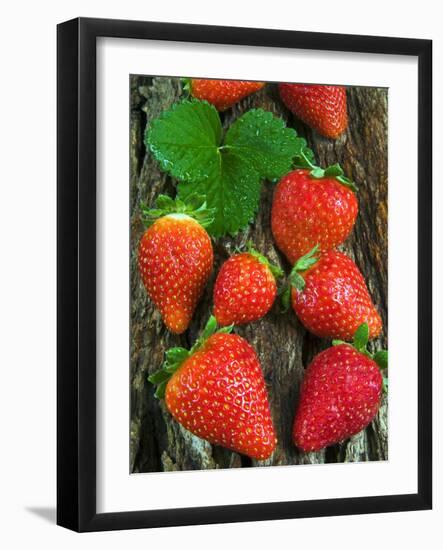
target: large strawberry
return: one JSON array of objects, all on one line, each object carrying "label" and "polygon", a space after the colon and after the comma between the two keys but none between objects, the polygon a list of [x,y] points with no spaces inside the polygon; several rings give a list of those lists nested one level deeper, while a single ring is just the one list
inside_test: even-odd
[{"label": "large strawberry", "polygon": [[264,86],[263,82],[231,80],[188,79],[186,83],[186,86],[192,96],[198,99],[207,101],[215,106],[218,111],[223,111],[231,107],[236,103],[245,97],[259,90]]},{"label": "large strawberry", "polygon": [[173,348],[166,352],[166,361],[161,369],[149,377],[150,382],[158,385],[156,395],[160,398],[165,397],[166,406],[174,418],[189,431],[213,444],[220,445],[259,460],[269,459],[275,448],[276,438],[272,422],[265,383],[260,364],[255,351],[247,341],[238,335],[228,333],[233,327],[225,327],[216,332],[217,324],[215,318],[211,317],[202,335],[190,351],[183,348]]},{"label": "large strawberry", "polygon": [[187,203],[162,195],[157,199],[157,208],[152,210],[142,207],[148,229],[144,232],[139,244],[138,255],[138,266],[145,287],[151,299],[159,309],[165,324],[173,332],[179,334],[187,329],[198,301],[209,278],[213,265],[213,250],[210,238],[204,227],[212,222],[212,212],[206,209],[206,204],[201,197],[191,197]]},{"label": "large strawberry", "polygon": [[347,111],[346,91],[345,87],[341,86],[294,84],[283,83],[279,85],[280,96],[287,107],[298,117],[323,136],[334,139],[339,137],[346,129],[348,124]]},{"label": "large strawberry", "polygon": [[290,275],[292,307],[300,320],[309,331],[320,337],[339,339],[351,341],[358,327],[363,323],[367,323],[369,327],[369,337],[374,338],[379,335],[382,327],[382,321],[372,301],[364,279],[356,264],[342,252],[335,250],[328,251],[316,257],[317,247],[297,261]]},{"label": "large strawberry", "polygon": [[311,170],[307,169],[297,169],[284,176],[278,184],[274,194],[271,217],[272,232],[277,245],[292,264],[318,244],[322,252],[337,246],[345,240],[353,228],[358,212],[358,204],[352,182],[343,176],[343,172],[337,164],[325,170],[315,167]]},{"label": "large strawberry", "polygon": [[214,314],[218,323],[222,325],[239,324],[255,321],[266,315],[273,305],[277,292],[277,287],[275,278],[284,275],[281,269],[269,263],[267,259],[250,246],[248,252],[233,255],[223,264],[218,274],[214,288]]},{"label": "large strawberry", "polygon": [[316,356],[307,368],[301,389],[300,396],[293,427],[293,441],[302,451],[318,451],[326,447],[342,441],[358,433],[370,423],[378,411],[381,401],[382,387],[386,384],[379,367],[387,368],[387,351],[379,351],[373,356],[365,349],[369,333],[367,325],[363,324],[356,333],[353,344],[337,343]]}]

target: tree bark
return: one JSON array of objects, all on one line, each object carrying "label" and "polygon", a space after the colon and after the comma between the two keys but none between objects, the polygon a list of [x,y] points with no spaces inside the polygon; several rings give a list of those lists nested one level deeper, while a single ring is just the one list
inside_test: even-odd
[{"label": "tree bark", "polygon": [[[163,402],[154,398],[154,389],[146,377],[159,368],[163,360],[165,350],[172,346],[191,346],[211,312],[214,279],[221,265],[237,247],[251,240],[257,249],[288,272],[290,266],[274,245],[270,228],[270,213],[274,186],[267,181],[263,185],[260,207],[255,223],[235,238],[222,238],[214,242],[215,261],[213,274],[187,332],[179,337],[167,331],[158,312],[150,302],[139,276],[136,260],[138,243],[143,231],[139,207],[141,201],[152,205],[159,193],[175,195],[175,186],[170,177],[160,171],[156,161],[142,143],[145,126],[180,97],[181,87],[179,79],[139,77],[131,78],[130,176],[131,200],[131,398],[130,468],[132,472],[143,472],[316,463],[350,462],[388,459],[387,401],[386,396],[375,419],[365,430],[348,440],[317,453],[302,453],[291,442],[292,423],[305,368],[316,354],[330,345],[329,341],[319,339],[306,331],[292,311],[282,315],[277,302],[266,317],[255,323],[237,327],[235,331],[252,343],[260,359],[269,392],[272,414],[278,437],[278,446],[271,460],[260,462],[208,443],[191,434],[172,419]],[[353,232],[341,249],[355,260],[365,278],[384,325],[381,337],[371,345],[373,350],[387,346],[387,90],[375,88],[348,88],[349,129],[336,141],[323,138],[296,119],[282,104],[275,85],[267,85],[262,91],[245,99],[222,117],[224,128],[250,108],[259,107],[271,111],[282,118],[301,135],[305,137],[313,150],[318,164],[323,167],[339,162],[358,187],[359,215]]]}]

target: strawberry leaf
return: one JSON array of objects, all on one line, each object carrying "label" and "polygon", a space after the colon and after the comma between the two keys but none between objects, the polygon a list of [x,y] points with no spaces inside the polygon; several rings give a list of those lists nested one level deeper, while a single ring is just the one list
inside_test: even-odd
[{"label": "strawberry leaf", "polygon": [[147,127],[145,138],[145,143],[150,149],[159,163],[162,169],[181,181],[188,181],[205,180],[212,178],[217,169],[220,162],[218,148],[220,144],[222,131],[220,119],[217,110],[207,102],[191,100],[187,100],[174,104],[170,110],[164,112]]},{"label": "strawberry leaf", "polygon": [[208,207],[215,210],[214,221],[207,229],[209,233],[215,237],[219,237],[227,234],[236,235],[240,229],[245,228],[254,218],[258,208],[261,187],[259,174],[252,166],[236,155],[233,150],[223,150],[220,154],[220,162],[217,171],[210,180],[197,181],[192,183],[179,183],[178,188],[178,196],[186,200],[188,196],[196,193],[205,195]]},{"label": "strawberry leaf", "polygon": [[206,229],[215,237],[229,234],[234,235],[253,221],[259,203],[262,179],[276,180],[291,169],[294,159],[303,154],[311,158],[313,154],[307,147],[305,139],[297,137],[295,130],[286,128],[283,120],[261,109],[250,110],[234,122],[227,132],[223,143],[220,118],[215,108],[206,102],[193,99],[179,102],[151,123],[146,129],[145,142],[163,169],[178,180],[178,198],[183,201],[194,195],[205,196],[207,209],[215,212],[213,221]]},{"label": "strawberry leaf", "polygon": [[274,180],[289,172],[292,166],[292,159],[301,152],[306,145],[306,141],[302,138],[297,137],[296,130],[286,127],[282,119],[276,117],[270,112],[258,108],[247,112],[233,123],[227,132],[224,142],[224,148],[234,149],[237,156],[253,166],[262,178]]}]

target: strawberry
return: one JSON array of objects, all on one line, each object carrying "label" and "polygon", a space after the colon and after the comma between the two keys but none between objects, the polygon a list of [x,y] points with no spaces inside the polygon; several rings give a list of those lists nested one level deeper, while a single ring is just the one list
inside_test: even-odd
[{"label": "strawberry", "polygon": [[[293,426],[293,440],[296,446],[306,452],[317,451],[346,439],[360,432],[372,421],[380,406],[384,381],[379,368],[387,368],[387,351],[379,351],[372,357],[365,348],[369,333],[368,326],[363,323],[356,333],[353,345],[340,342],[318,354],[306,369]],[[361,341],[356,347],[355,341]]]},{"label": "strawberry", "polygon": [[289,173],[281,179],[277,185],[274,195],[271,216],[271,222],[272,232],[277,245],[292,265],[317,244],[322,252],[340,245],[347,238],[353,227],[358,213],[358,203],[354,192],[355,186],[346,178],[338,165],[334,165],[324,170],[312,166],[313,170],[303,169],[298,169]]},{"label": "strawberry", "polygon": [[266,258],[250,247],[248,252],[236,254],[230,257],[222,266],[217,277],[214,288],[214,315],[220,325],[240,324],[255,321],[266,315],[273,305],[277,292],[277,287],[275,278],[283,275],[282,270],[276,266],[271,265]]},{"label": "strawberry", "polygon": [[357,266],[350,258],[340,251],[332,250],[315,257],[317,246],[308,254],[297,261],[290,275],[292,307],[303,325],[311,332],[320,337],[340,339],[347,341],[351,341],[357,328],[363,323],[367,323],[369,327],[369,338],[375,338],[381,333],[382,321],[372,301],[363,277]]},{"label": "strawberry", "polygon": [[186,82],[185,87],[189,89],[191,95],[196,98],[201,100],[205,100],[214,105],[218,111],[224,111],[231,107],[236,103],[245,97],[259,90],[264,86],[264,82],[226,80],[191,79]]},{"label": "strawberry", "polygon": [[212,222],[211,211],[207,210],[204,198],[192,196],[187,203],[162,195],[157,199],[157,210],[148,210],[143,204],[142,208],[148,227],[140,241],[138,251],[138,265],[141,277],[148,294],[161,313],[164,322],[170,331],[179,334],[187,329],[198,301],[209,278],[213,265],[213,250],[210,238],[204,227]]},{"label": "strawberry", "polygon": [[166,407],[175,419],[185,428],[199,437],[213,444],[222,446],[255,459],[262,460],[269,458],[275,449],[276,439],[271,417],[266,388],[260,364],[255,351],[247,341],[238,335],[230,334],[231,327],[225,327],[216,332],[217,324],[215,318],[211,317],[202,335],[190,351],[183,348],[173,348],[166,352],[166,361],[161,369],[149,377],[150,382],[158,385],[156,396],[160,398],[165,397]]},{"label": "strawberry", "polygon": [[291,84],[283,83],[279,85],[280,95],[287,108],[309,126],[325,137],[336,139],[346,130],[348,122],[347,113],[346,88],[342,86]]}]

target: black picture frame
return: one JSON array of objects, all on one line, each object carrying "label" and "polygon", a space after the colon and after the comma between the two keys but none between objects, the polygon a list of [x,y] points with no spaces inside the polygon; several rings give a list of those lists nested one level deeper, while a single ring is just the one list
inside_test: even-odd
[{"label": "black picture frame", "polygon": [[[57,35],[58,59],[57,140],[58,178],[57,223],[58,238],[57,343],[57,524],[79,532],[294,518],[431,509],[432,503],[432,117],[432,41],[428,40],[242,28],[115,20],[79,18],[59,24]],[[348,52],[408,55],[418,58],[418,323],[418,492],[414,494],[220,506],[97,514],[96,509],[96,194],[96,41],[98,37],[142,39]]]}]

